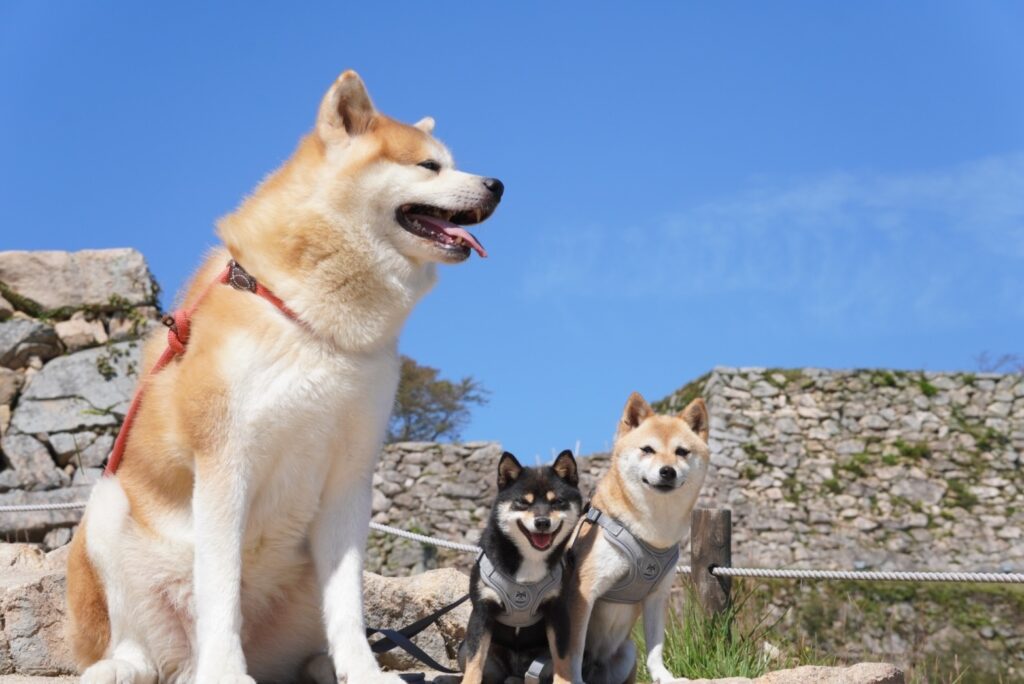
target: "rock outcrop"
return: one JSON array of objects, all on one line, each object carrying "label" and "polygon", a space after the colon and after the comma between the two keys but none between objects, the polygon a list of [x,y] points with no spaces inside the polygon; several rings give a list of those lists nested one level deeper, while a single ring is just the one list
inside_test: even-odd
[{"label": "rock outcrop", "polygon": [[[137,381],[138,339],[154,326],[158,315],[156,286],[141,254],[131,248],[74,252],[0,252],[0,431],[0,450],[4,456],[0,473],[0,505],[66,503],[84,500],[110,450]],[[80,519],[79,511],[38,511],[0,514],[0,538],[58,544],[70,538],[70,528]]]}]

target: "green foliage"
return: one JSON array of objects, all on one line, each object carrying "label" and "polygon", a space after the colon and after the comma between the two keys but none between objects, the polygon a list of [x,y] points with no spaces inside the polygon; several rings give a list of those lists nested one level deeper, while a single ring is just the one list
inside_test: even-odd
[{"label": "green foliage", "polygon": [[[112,344],[108,343],[104,351],[98,355],[95,362],[97,370],[104,379],[109,381],[118,376],[118,372],[115,363],[122,358],[128,356],[128,352],[123,348],[117,347]],[[136,375],[137,371],[136,363],[133,361],[127,364],[126,370],[128,376],[132,376]]]},{"label": "green foliage", "polygon": [[746,443],[741,447],[746,455],[754,462],[763,466],[768,464],[768,455],[759,450],[755,444],[751,443]]},{"label": "green foliage", "polygon": [[871,384],[877,387],[897,387],[898,385],[896,378],[892,372],[879,370],[871,373],[870,380]]},{"label": "green foliage", "polygon": [[[683,602],[672,602],[667,616],[663,656],[664,665],[676,676],[697,679],[728,677],[758,677],[770,670],[807,664],[831,664],[833,660],[800,641],[787,640],[777,628],[778,620],[770,620],[770,606],[756,596],[751,586],[740,581],[733,584],[734,602],[724,614],[709,617],[701,608],[692,586],[687,583]],[[640,620],[633,634],[638,654],[638,682],[651,682],[646,665],[644,639]],[[767,641],[780,651],[773,659],[769,659],[764,647]]]},{"label": "green foliage", "polygon": [[[780,389],[784,389],[791,384],[797,384],[802,388],[809,386],[804,380],[810,381],[809,384],[813,384],[813,381],[806,377],[801,369],[793,369],[769,368],[764,371],[763,376],[768,383]],[[784,379],[780,380],[774,376],[780,376]]]},{"label": "green foliage", "polygon": [[836,478],[830,478],[823,481],[823,486],[825,490],[832,494],[838,494],[841,492],[842,488],[839,482]]},{"label": "green foliage", "polygon": [[848,472],[857,477],[865,477],[867,474],[865,467],[871,462],[872,458],[870,454],[862,452],[853,455],[848,459],[837,466],[840,470]]},{"label": "green foliage", "polygon": [[917,384],[922,393],[927,397],[932,397],[938,394],[938,389],[927,380],[923,374],[918,378]]},{"label": "green foliage", "polygon": [[901,457],[910,460],[918,461],[927,459],[931,457],[931,451],[929,446],[924,443],[916,443],[912,444],[905,442],[898,438],[894,444]]},{"label": "green foliage", "polygon": [[692,381],[664,399],[651,403],[652,408],[656,413],[663,414],[675,413],[685,408],[692,400],[702,396],[706,383],[711,373],[707,373]]},{"label": "green foliage", "polygon": [[389,423],[387,438],[388,442],[413,441],[435,441],[441,439],[457,440],[470,415],[470,406],[487,404],[487,392],[473,377],[465,377],[458,381],[452,381],[440,378],[438,369],[420,365],[410,358],[403,356],[401,360],[401,376],[394,407]]},{"label": "green foliage", "polygon": [[959,479],[948,479],[948,489],[945,496],[950,499],[952,506],[959,507],[969,510],[978,503],[978,497],[969,490],[967,483]]}]

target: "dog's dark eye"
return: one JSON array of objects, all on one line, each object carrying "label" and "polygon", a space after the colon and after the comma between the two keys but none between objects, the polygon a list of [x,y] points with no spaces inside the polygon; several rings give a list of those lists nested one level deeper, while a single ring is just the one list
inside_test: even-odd
[{"label": "dog's dark eye", "polygon": [[441,167],[440,163],[435,160],[426,160],[419,163],[418,162],[418,166],[425,168],[436,173],[440,171]]},{"label": "dog's dark eye", "polygon": [[514,506],[516,509],[523,510],[529,508],[530,504],[526,499],[521,498],[514,501]]},{"label": "dog's dark eye", "polygon": [[644,453],[649,454],[653,454],[655,453],[655,449],[648,445],[644,445],[641,449]]},{"label": "dog's dark eye", "polygon": [[689,455],[690,451],[682,447],[678,447],[675,451],[675,454],[679,457],[685,457]]}]

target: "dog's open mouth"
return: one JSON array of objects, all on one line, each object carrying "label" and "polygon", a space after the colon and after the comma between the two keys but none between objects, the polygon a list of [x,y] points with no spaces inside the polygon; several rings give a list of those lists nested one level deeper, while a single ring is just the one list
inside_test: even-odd
[{"label": "dog's open mouth", "polygon": [[455,211],[429,205],[407,204],[399,208],[396,213],[396,220],[407,231],[419,237],[429,240],[446,251],[467,258],[471,249],[475,251],[483,258],[487,258],[487,252],[477,239],[462,226],[477,224],[488,218],[495,207]]},{"label": "dog's open mouth", "polygon": [[558,526],[553,531],[544,533],[540,532],[530,532],[521,521],[517,521],[518,526],[534,548],[541,551],[547,550],[551,545],[554,539],[561,527],[561,521]]}]

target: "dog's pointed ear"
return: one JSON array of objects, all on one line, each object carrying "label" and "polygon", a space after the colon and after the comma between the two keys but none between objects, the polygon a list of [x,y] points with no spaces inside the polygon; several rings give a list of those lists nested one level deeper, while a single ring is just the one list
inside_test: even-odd
[{"label": "dog's pointed ear", "polygon": [[509,452],[504,452],[498,464],[498,489],[501,490],[513,483],[519,476],[522,472],[523,468],[514,455]]},{"label": "dog's pointed ear", "polygon": [[709,438],[709,416],[705,402],[702,397],[696,397],[677,415],[688,424],[692,431],[700,437],[703,442],[707,443]]},{"label": "dog's pointed ear", "polygon": [[628,399],[625,407],[617,430],[616,437],[617,438],[629,432],[637,427],[647,418],[653,414],[653,411],[642,395],[637,392],[633,392]]},{"label": "dog's pointed ear", "polygon": [[557,476],[568,483],[573,486],[577,486],[579,481],[577,464],[571,450],[563,450],[554,461],[552,468]]},{"label": "dog's pointed ear", "polygon": [[349,70],[341,74],[324,96],[319,109],[316,128],[319,135],[325,143],[345,143],[351,138],[367,131],[373,122],[376,111],[361,79],[355,71]]},{"label": "dog's pointed ear", "polygon": [[431,116],[426,116],[414,124],[414,127],[428,134],[432,134],[435,127],[435,121]]}]

